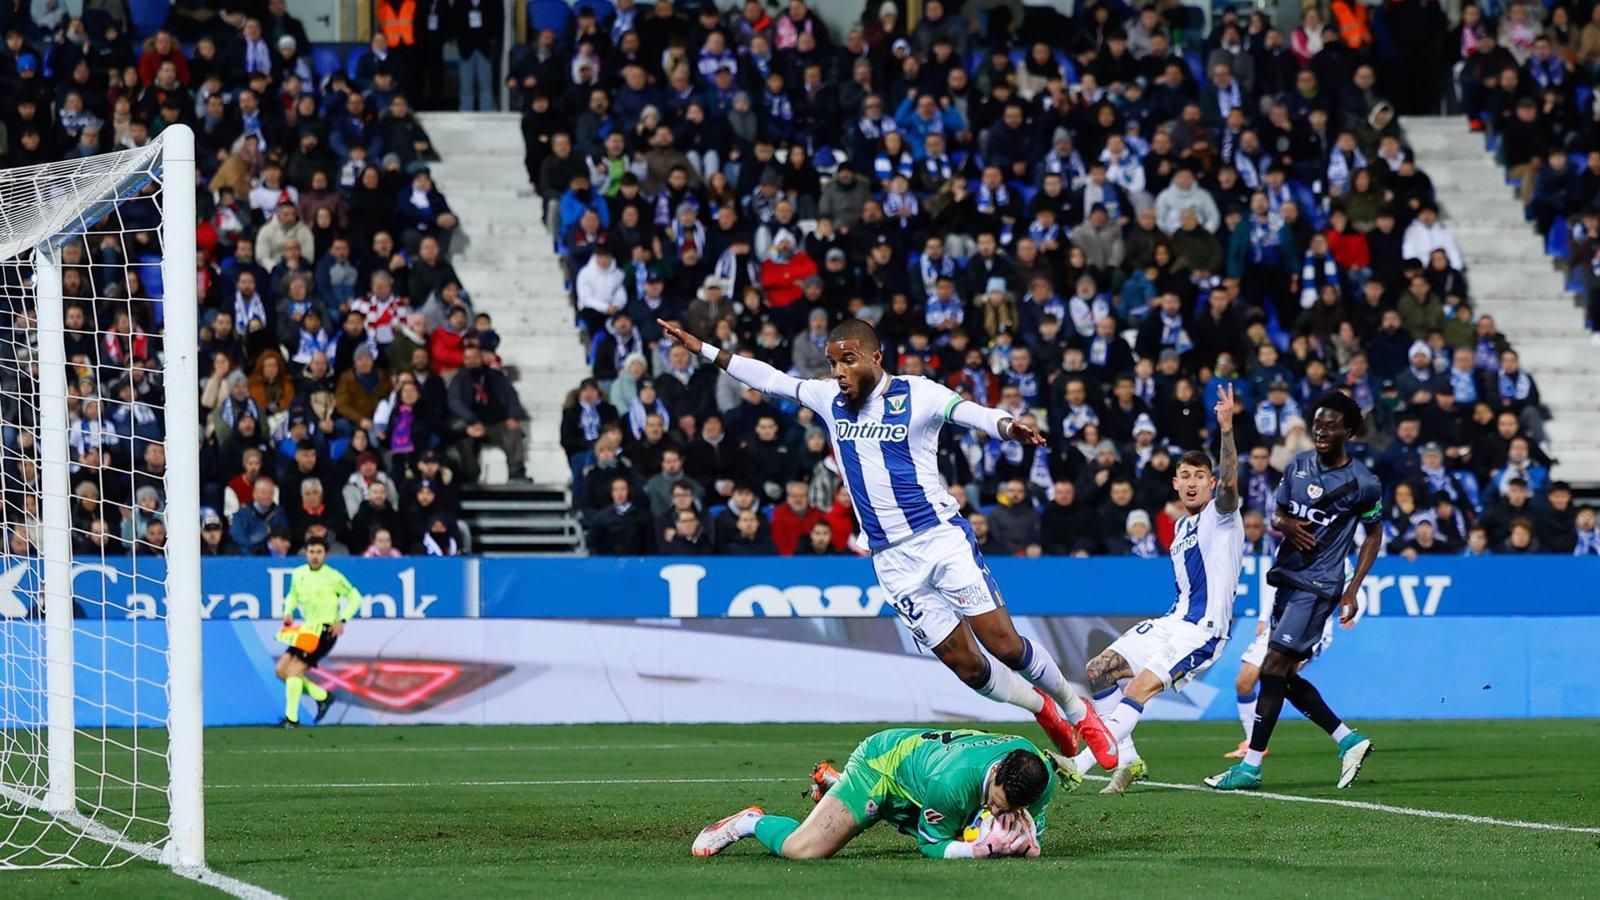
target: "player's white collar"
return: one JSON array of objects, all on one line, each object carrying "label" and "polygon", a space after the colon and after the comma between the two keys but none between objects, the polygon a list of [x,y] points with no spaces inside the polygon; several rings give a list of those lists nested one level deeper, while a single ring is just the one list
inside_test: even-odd
[{"label": "player's white collar", "polygon": [[887,390],[892,382],[892,376],[885,372],[879,382],[866,398],[866,402],[870,402],[882,396]]}]

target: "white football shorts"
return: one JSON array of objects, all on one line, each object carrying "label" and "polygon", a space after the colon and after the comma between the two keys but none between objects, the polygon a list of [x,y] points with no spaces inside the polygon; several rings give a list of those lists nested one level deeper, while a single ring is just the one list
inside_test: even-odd
[{"label": "white football shorts", "polygon": [[1146,669],[1160,676],[1166,688],[1180,690],[1191,680],[1210,666],[1225,646],[1228,637],[1215,635],[1200,625],[1186,621],[1180,616],[1165,616],[1142,621],[1119,637],[1109,648],[1127,661],[1135,675]]},{"label": "white football shorts", "polygon": [[1004,604],[965,519],[955,518],[878,552],[871,557],[880,586],[919,646],[930,651],[957,629],[963,618],[991,612]]}]

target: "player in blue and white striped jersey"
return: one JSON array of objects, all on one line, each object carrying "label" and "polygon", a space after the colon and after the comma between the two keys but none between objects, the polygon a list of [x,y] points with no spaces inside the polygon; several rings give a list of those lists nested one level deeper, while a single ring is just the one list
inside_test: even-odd
[{"label": "player in blue and white striped jersey", "polygon": [[[1222,387],[1215,410],[1220,438],[1219,458],[1213,475],[1213,461],[1202,451],[1185,452],[1177,465],[1172,484],[1188,514],[1177,523],[1170,554],[1174,570],[1176,598],[1167,615],[1138,623],[1085,667],[1096,706],[1118,742],[1119,764],[1103,793],[1121,793],[1149,771],[1130,738],[1146,704],[1168,686],[1177,691],[1212,664],[1228,639],[1244,548],[1238,481],[1239,460],[1233,431],[1234,397],[1232,386]],[[1082,753],[1073,763],[1081,774],[1095,761]]]},{"label": "player in blue and white striped jersey", "polygon": [[[1077,754],[1080,734],[1098,760],[1111,769],[1117,762],[1115,742],[1093,709],[1072,690],[1049,651],[1018,634],[968,525],[939,476],[936,459],[939,430],[948,422],[1010,440],[1043,445],[1042,434],[1008,414],[967,401],[946,387],[924,378],[891,376],[883,370],[879,337],[868,323],[850,318],[831,331],[825,348],[833,367],[830,378],[799,380],[753,358],[736,356],[704,342],[672,322],[659,322],[668,336],[762,393],[797,402],[812,410],[826,428],[881,586],[919,645],[931,652],[968,685],[986,697],[1028,709],[1063,754]],[[991,667],[985,649],[1005,666]]]}]

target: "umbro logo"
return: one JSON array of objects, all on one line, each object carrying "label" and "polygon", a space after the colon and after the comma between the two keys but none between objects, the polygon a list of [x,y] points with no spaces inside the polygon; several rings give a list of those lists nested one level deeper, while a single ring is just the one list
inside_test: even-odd
[{"label": "umbro logo", "polygon": [[1307,477],[1307,472],[1304,470],[1295,470],[1292,472],[1292,476],[1298,478],[1303,478]]}]

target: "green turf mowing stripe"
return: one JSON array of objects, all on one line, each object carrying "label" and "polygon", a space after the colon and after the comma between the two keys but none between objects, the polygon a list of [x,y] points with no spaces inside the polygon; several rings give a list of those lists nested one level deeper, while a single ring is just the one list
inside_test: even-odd
[{"label": "green turf mowing stripe", "polygon": [[[1437,819],[1524,829],[1600,835],[1600,828],[1515,820],[1365,802],[1258,791],[1218,791],[1203,785],[1165,782],[1141,781],[1136,784],[1155,788],[1225,795],[1252,797],[1290,802],[1318,804],[1431,819]],[[1086,780],[1109,782],[1109,776],[1085,775]]]}]

